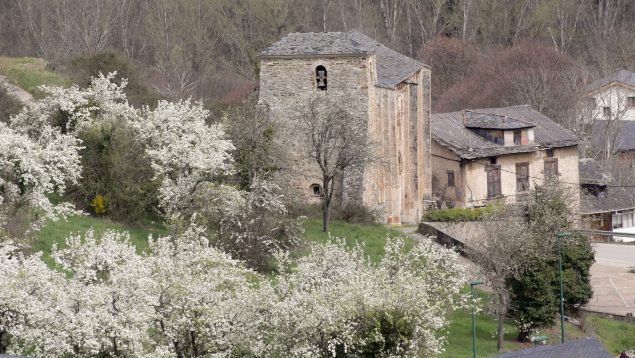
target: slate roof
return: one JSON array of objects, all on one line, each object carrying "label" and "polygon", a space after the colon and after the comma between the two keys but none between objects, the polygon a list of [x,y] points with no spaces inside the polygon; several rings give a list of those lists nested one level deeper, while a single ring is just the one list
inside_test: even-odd
[{"label": "slate roof", "polygon": [[541,345],[533,348],[502,354],[495,357],[497,358],[611,358],[613,357],[606,349],[598,339],[594,337],[590,337],[555,345]]},{"label": "slate roof", "polygon": [[609,128],[611,133],[618,133],[615,142],[615,151],[622,152],[631,151],[635,150],[635,121],[625,120],[615,120],[613,121],[599,120],[594,122],[591,129],[590,144],[593,150],[600,152],[604,150],[603,135],[607,126],[616,126],[613,128]]},{"label": "slate roof", "polygon": [[599,162],[591,158],[579,158],[579,179],[581,184],[585,184],[606,185],[610,180],[610,175],[605,174],[603,169]]},{"label": "slate roof", "polygon": [[581,189],[580,204],[580,210],[581,214],[592,214],[619,211],[635,208],[635,188],[611,186],[617,184],[612,182],[612,174],[606,173],[598,162],[590,158],[581,158],[579,162],[580,183],[584,185],[591,185],[606,186],[606,191],[604,195],[595,195],[592,190]]},{"label": "slate roof", "polygon": [[534,124],[503,115],[499,115],[475,112],[466,110],[464,116],[464,121],[465,127],[469,128],[492,129],[499,129],[504,130],[519,129],[535,127]]},{"label": "slate roof", "polygon": [[556,148],[577,145],[578,141],[574,134],[560,126],[528,105],[470,110],[472,112],[509,117],[534,125],[534,145],[504,146],[490,142],[466,127],[464,123],[464,111],[441,113],[432,114],[432,138],[439,144],[449,149],[463,159],[471,159],[517,153],[533,152],[541,148]]},{"label": "slate roof", "polygon": [[597,89],[605,86],[613,82],[623,83],[630,86],[635,87],[635,73],[624,69],[618,71],[605,77],[595,81],[585,87],[586,93],[591,92]]},{"label": "slate roof", "polygon": [[377,87],[393,88],[412,74],[427,66],[422,63],[392,50],[378,42],[355,30],[347,32],[295,33],[291,33],[277,42],[266,48],[260,54],[260,58],[293,58],[316,57],[345,56],[363,56],[375,54],[377,59]]}]

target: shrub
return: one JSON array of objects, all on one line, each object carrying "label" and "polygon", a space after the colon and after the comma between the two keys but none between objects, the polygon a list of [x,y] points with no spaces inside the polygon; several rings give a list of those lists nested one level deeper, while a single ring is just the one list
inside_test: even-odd
[{"label": "shrub", "polygon": [[[271,260],[276,252],[290,250],[298,246],[304,233],[301,221],[290,216],[282,200],[279,188],[275,185],[257,179],[253,181],[249,192],[243,192],[244,202],[228,212],[222,217],[218,226],[218,245],[225,251],[229,253],[235,258],[245,261],[249,266],[260,271],[266,271],[271,270]],[[211,223],[205,223],[209,227]]]},{"label": "shrub", "polygon": [[19,101],[9,94],[5,88],[0,85],[0,122],[9,123],[9,119],[11,115],[18,113],[22,107]]},{"label": "shrub", "polygon": [[102,215],[106,213],[108,201],[105,197],[99,194],[91,201],[91,207],[93,207],[94,213],[98,215]]},{"label": "shrub", "polygon": [[356,223],[369,224],[378,222],[380,218],[381,214],[380,210],[368,207],[358,203],[348,203],[334,210],[333,216],[334,218],[343,220],[349,223]]},{"label": "shrub", "polygon": [[149,88],[143,82],[139,74],[141,70],[119,56],[111,52],[105,52],[96,54],[77,57],[69,62],[67,66],[68,75],[72,77],[75,83],[82,87],[88,86],[91,82],[92,77],[96,77],[101,73],[106,74],[112,72],[117,72],[117,77],[127,79],[128,83],[125,90],[129,103],[134,106],[148,105],[154,107],[159,100],[165,98]]},{"label": "shrub", "polygon": [[491,207],[478,208],[454,208],[429,211],[423,214],[422,221],[437,222],[454,222],[477,221],[481,220],[491,211]]},{"label": "shrub", "polygon": [[[154,173],[145,154],[145,147],[138,139],[133,130],[124,122],[116,122],[111,123],[97,124],[80,131],[77,136],[82,140],[84,148],[81,152],[82,177],[78,184],[71,189],[70,195],[77,207],[86,210],[93,210],[97,215],[105,214],[114,219],[134,223],[143,218],[147,212],[151,211],[156,201],[158,185],[157,181],[153,179]],[[108,199],[102,212],[98,212],[93,203],[98,194]]]}]

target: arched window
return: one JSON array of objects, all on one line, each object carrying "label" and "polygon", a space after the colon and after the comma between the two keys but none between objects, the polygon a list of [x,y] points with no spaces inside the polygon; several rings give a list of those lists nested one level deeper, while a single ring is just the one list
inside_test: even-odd
[{"label": "arched window", "polygon": [[315,68],[316,73],[316,77],[317,89],[319,90],[326,91],[327,89],[327,71],[325,67],[321,65],[320,65]]},{"label": "arched window", "polygon": [[312,184],[311,184],[310,188],[313,195],[316,196],[322,196],[322,187],[318,184],[314,184],[316,183]]}]

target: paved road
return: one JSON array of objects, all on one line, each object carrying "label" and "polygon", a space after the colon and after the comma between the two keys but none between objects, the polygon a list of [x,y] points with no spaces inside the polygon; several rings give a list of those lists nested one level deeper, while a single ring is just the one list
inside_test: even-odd
[{"label": "paved road", "polygon": [[593,297],[586,307],[592,310],[622,315],[630,313],[635,315],[635,274],[628,271],[635,266],[635,245],[607,244],[593,244],[595,252],[596,263],[591,268],[591,283],[593,287]]},{"label": "paved road", "polygon": [[598,243],[593,245],[596,254],[595,256],[597,263],[611,265],[630,267],[635,267],[635,245],[607,244]]}]

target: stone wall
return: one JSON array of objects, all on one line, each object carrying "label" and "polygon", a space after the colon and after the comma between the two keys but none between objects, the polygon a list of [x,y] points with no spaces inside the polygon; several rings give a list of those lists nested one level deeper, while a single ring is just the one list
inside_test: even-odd
[{"label": "stone wall", "polygon": [[[448,205],[463,206],[466,190],[464,183],[462,169],[460,163],[460,158],[453,152],[433,141],[432,144],[432,151],[431,164],[432,162],[433,198],[448,202]],[[448,186],[448,172],[454,173],[454,186]]]},{"label": "stone wall", "polygon": [[[434,153],[433,157],[434,175],[439,181],[439,186],[434,189],[438,193],[445,193],[450,200],[453,196],[457,206],[465,206],[469,207],[486,205],[489,200],[487,196],[487,170],[490,163],[489,158],[477,159],[460,164],[456,155],[448,150],[435,143],[433,147]],[[516,163],[529,163],[529,180],[530,188],[543,183],[545,161],[548,157],[546,149],[533,152],[502,155],[496,158],[496,162],[501,168],[501,192],[506,202],[511,203],[515,202],[517,194],[516,181]],[[569,200],[574,210],[578,209],[580,200],[578,187],[579,181],[578,154],[576,145],[571,147],[555,148],[552,155],[558,159],[559,180],[569,189]],[[447,188],[447,170],[455,171],[455,188]]]},{"label": "stone wall", "polygon": [[306,201],[319,201],[319,197],[313,196],[309,186],[314,183],[321,184],[321,173],[317,165],[308,158],[294,119],[302,104],[299,100],[308,93],[317,92],[315,68],[320,65],[326,67],[328,80],[327,94],[333,93],[350,98],[349,111],[354,115],[362,116],[367,119],[368,132],[377,160],[373,165],[349,170],[340,181],[341,192],[334,194],[346,201],[358,201],[371,208],[378,208],[384,212],[387,223],[418,222],[422,211],[422,200],[431,195],[430,130],[430,69],[424,69],[413,74],[394,89],[375,87],[377,77],[374,56],[349,56],[333,58],[264,58],[261,62],[260,102],[269,106],[272,115],[281,124],[282,132],[278,137],[282,144],[287,150],[288,156],[277,180],[285,187],[290,196]]},{"label": "stone wall", "polygon": [[[260,103],[268,106],[274,119],[281,124],[281,132],[276,137],[286,149],[287,156],[279,174],[278,181],[286,192],[292,197],[305,201],[319,202],[320,198],[313,195],[311,184],[321,184],[321,172],[317,164],[307,156],[306,147],[295,119],[302,105],[299,101],[308,93],[317,92],[315,69],[320,65],[326,67],[328,80],[327,94],[343,95],[350,99],[348,109],[354,115],[368,117],[368,99],[369,77],[372,72],[369,68],[369,57],[353,57],[323,58],[261,59]],[[364,184],[352,173],[348,177],[338,179],[344,181],[344,186],[349,183],[352,191],[356,192],[356,187]],[[357,194],[350,193],[348,197],[353,197]],[[342,197],[341,193],[335,196]]]}]

